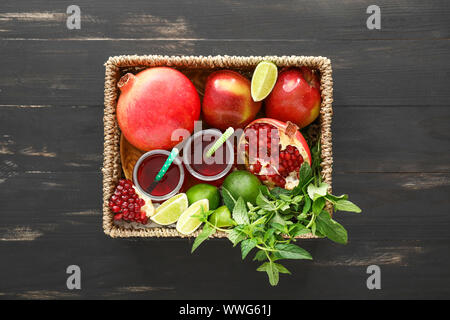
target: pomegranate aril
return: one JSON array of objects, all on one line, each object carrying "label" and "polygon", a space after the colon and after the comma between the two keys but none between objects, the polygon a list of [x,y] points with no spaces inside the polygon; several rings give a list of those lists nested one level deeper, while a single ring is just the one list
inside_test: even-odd
[{"label": "pomegranate aril", "polygon": [[114,213],[118,213],[120,211],[120,207],[116,206],[114,206],[113,205],[112,210]]},{"label": "pomegranate aril", "polygon": [[119,213],[120,214],[118,214],[114,216],[114,220],[119,220],[123,218],[123,215]]}]

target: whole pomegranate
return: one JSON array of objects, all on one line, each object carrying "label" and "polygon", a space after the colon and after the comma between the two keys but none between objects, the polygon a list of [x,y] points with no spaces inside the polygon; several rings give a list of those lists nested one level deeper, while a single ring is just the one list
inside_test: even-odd
[{"label": "whole pomegranate", "polygon": [[144,70],[135,75],[128,73],[122,77],[118,83],[121,93],[118,100],[116,113],[119,126],[127,141],[137,148],[143,151],[158,149],[170,149],[180,142],[179,136],[172,139],[172,132],[177,129],[185,129],[192,133],[195,121],[199,119],[201,106],[199,97],[195,87],[189,79],[179,71],[168,67],[156,67]]},{"label": "whole pomegranate", "polygon": [[302,128],[313,122],[319,115],[321,101],[320,88],[320,81],[316,72],[307,67],[293,68],[287,69],[281,72],[271,93],[266,100],[265,104],[267,116],[282,121],[290,121]]},{"label": "whole pomegranate", "polygon": [[245,128],[240,140],[239,145],[240,154],[244,159],[247,170],[254,174],[266,185],[270,187],[278,186],[287,189],[293,189],[299,182],[299,170],[304,160],[311,165],[311,154],[307,143],[295,124],[289,122],[285,123],[274,119],[266,118],[262,118],[254,121]]}]

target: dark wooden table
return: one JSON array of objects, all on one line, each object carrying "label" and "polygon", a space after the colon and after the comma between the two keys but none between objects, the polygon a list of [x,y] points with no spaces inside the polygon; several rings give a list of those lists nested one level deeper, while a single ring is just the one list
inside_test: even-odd
[{"label": "dark wooden table", "polygon": [[[31,1],[1,0],[0,9],[0,298],[125,298],[129,299],[250,298],[259,299],[360,298],[450,298],[450,200],[450,82],[450,6],[448,1],[344,1],[322,0],[298,1],[153,1],[143,0],[113,1]],[[322,55],[332,59],[334,75],[334,116],[333,120],[334,166],[333,183],[335,193],[349,193],[352,199],[363,208],[363,214],[338,214],[337,219],[348,228],[350,240],[346,247],[324,240],[306,240],[301,244],[315,256],[315,261],[288,261],[287,266],[295,274],[282,277],[278,287],[270,288],[265,274],[256,272],[257,263],[249,261],[241,262],[240,253],[226,240],[212,240],[191,255],[192,239],[112,239],[105,236],[101,226],[101,176],[103,137],[102,123],[104,64],[108,57],[120,54],[215,55]],[[68,290],[66,268],[70,265],[79,265],[82,273],[82,290]],[[66,9],[71,3],[81,7],[81,30],[68,30]],[[374,264],[381,267],[381,290],[367,290],[367,267]],[[381,7],[381,30],[368,30],[366,8],[372,4]]]}]

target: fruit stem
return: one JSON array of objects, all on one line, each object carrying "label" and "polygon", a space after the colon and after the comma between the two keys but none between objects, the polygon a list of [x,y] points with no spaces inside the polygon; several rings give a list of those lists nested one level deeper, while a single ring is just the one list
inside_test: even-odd
[{"label": "fruit stem", "polygon": [[123,76],[122,76],[117,84],[118,88],[123,92],[124,90],[128,90],[132,86],[136,79],[136,77],[135,75],[131,73],[128,73]]}]

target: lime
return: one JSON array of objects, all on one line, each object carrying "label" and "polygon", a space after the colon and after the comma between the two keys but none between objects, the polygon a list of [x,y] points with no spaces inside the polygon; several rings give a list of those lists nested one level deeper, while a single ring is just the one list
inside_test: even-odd
[{"label": "lime", "polygon": [[182,234],[186,235],[190,234],[196,230],[202,223],[197,217],[193,217],[193,215],[198,215],[204,210],[205,212],[209,210],[209,203],[207,199],[203,199],[194,203],[182,213],[178,220],[176,227],[176,230]]},{"label": "lime", "polygon": [[220,202],[220,194],[218,188],[214,186],[209,184],[202,183],[194,186],[188,189],[186,193],[190,205],[202,199],[209,199],[209,206],[210,210],[215,210],[219,206]]},{"label": "lime", "polygon": [[253,74],[251,81],[251,96],[255,102],[261,101],[269,95],[275,85],[277,79],[278,73],[277,66],[273,62],[267,61],[261,61],[256,67]]},{"label": "lime", "polygon": [[188,199],[185,193],[181,193],[165,201],[162,205],[157,208],[154,215],[150,219],[158,224],[163,225],[169,225],[174,223],[178,220],[180,216],[188,207]]},{"label": "lime", "polygon": [[260,187],[261,183],[257,177],[251,173],[247,171],[239,170],[240,171],[235,171],[228,175],[224,181],[222,187],[228,190],[236,201],[240,196],[247,202],[254,204],[256,204],[256,198],[260,191]]},{"label": "lime", "polygon": [[235,225],[234,221],[231,217],[231,213],[227,207],[226,206],[222,206],[218,208],[210,215],[209,220],[212,224],[220,228],[221,227],[230,227]]}]

